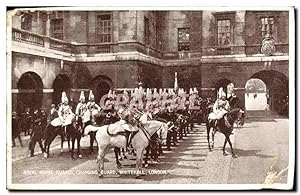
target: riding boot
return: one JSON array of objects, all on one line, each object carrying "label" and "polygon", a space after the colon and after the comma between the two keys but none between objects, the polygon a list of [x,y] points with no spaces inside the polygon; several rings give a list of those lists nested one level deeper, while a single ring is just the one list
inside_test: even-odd
[{"label": "riding boot", "polygon": [[218,124],[218,120],[215,120],[215,126],[216,128]]},{"label": "riding boot", "polygon": [[126,130],[125,132],[126,140],[126,151],[128,151],[129,145],[129,140],[130,132]]},{"label": "riding boot", "polygon": [[130,132],[128,136],[126,147],[128,149],[130,149],[130,147],[132,136],[132,132]]}]

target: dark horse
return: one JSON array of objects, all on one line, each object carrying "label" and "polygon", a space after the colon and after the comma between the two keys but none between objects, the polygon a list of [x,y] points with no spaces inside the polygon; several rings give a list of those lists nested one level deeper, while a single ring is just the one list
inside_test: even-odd
[{"label": "dark horse", "polygon": [[[77,122],[74,118],[71,124],[66,126],[66,127],[59,126],[55,127],[50,124],[48,124],[45,130],[45,143],[44,141],[45,149],[45,153],[46,151],[45,157],[48,158],[49,154],[50,146],[52,142],[56,137],[56,136],[60,135],[62,139],[61,142],[62,147],[63,146],[63,142],[65,135],[69,144],[70,139],[72,142],[71,154],[71,157],[74,161],[74,149],[75,141],[77,141],[77,154],[78,158],[82,158],[81,152],[80,149],[80,142],[82,134],[83,129],[82,126],[82,122],[80,118]],[[64,132],[65,130],[65,134],[64,136]]]},{"label": "dark horse", "polygon": [[[218,131],[223,134],[224,134],[225,138],[223,149],[223,155],[227,155],[225,151],[225,147],[227,143],[228,142],[230,146],[233,158],[236,158],[236,156],[233,150],[232,144],[230,138],[233,128],[233,124],[242,117],[243,112],[241,109],[237,108],[235,108],[225,114],[223,118],[219,120],[217,124],[216,125],[215,120],[209,120],[207,116],[206,122],[208,146],[210,151],[213,149],[214,145],[214,137],[216,132]],[[212,135],[212,148],[210,145],[210,129],[213,128]]]}]

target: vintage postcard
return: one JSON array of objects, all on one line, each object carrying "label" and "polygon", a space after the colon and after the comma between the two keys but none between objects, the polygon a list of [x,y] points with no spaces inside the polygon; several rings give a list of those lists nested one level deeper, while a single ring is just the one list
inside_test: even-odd
[{"label": "vintage postcard", "polygon": [[7,9],[7,183],[8,190],[68,189],[75,190],[146,190],[150,189],[169,190],[201,190],[278,189],[289,190],[294,188],[295,144],[295,22],[294,7],[178,7],[174,8],[150,7],[41,7],[31,8]]}]

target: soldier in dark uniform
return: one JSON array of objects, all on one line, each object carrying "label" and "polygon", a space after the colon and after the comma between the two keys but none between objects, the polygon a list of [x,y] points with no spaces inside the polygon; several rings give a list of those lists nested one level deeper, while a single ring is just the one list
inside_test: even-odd
[{"label": "soldier in dark uniform", "polygon": [[[177,132],[175,128],[175,126],[168,132],[167,136],[167,140],[166,145],[167,143],[167,150],[171,151],[171,142],[174,144],[172,145],[176,145],[177,139]],[[170,109],[168,109],[168,110],[164,116],[164,118],[168,121],[172,122],[174,125],[176,121],[176,118],[174,110]]]},{"label": "soldier in dark uniform", "polygon": [[54,103],[53,105],[52,103],[51,107],[49,120],[51,121],[56,118],[58,117],[58,112]]},{"label": "soldier in dark uniform", "polygon": [[15,147],[16,146],[15,139],[16,138],[18,138],[20,143],[21,147],[23,147],[22,141],[20,135],[21,132],[20,127],[19,121],[16,115],[17,115],[16,112],[13,112],[12,115],[12,147]]},{"label": "soldier in dark uniform", "polygon": [[31,131],[32,117],[30,112],[30,108],[28,107],[26,108],[24,113],[22,113],[22,126],[24,133],[25,137],[27,135],[30,135],[31,134],[30,129]]},{"label": "soldier in dark uniform", "polygon": [[229,104],[231,109],[237,108],[238,107],[239,99],[233,92],[232,94],[228,99]]},{"label": "soldier in dark uniform", "polygon": [[47,117],[45,112],[43,111],[35,111],[33,117],[32,134],[32,136],[29,144],[30,156],[30,157],[34,156],[34,150],[36,143],[37,141],[43,153],[45,152],[45,151],[42,144],[42,140],[44,135],[44,130],[47,124]]}]

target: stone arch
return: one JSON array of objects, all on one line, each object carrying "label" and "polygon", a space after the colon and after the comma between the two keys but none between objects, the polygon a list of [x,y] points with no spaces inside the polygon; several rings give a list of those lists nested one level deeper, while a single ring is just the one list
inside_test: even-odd
[{"label": "stone arch", "polygon": [[267,87],[264,81],[258,78],[251,78],[246,82],[245,87],[245,109],[248,110],[268,110],[268,97],[266,87],[267,89]]},{"label": "stone arch", "polygon": [[268,103],[270,107],[270,109],[274,111],[279,112],[279,110],[280,102],[287,97],[288,97],[289,91],[289,81],[287,76],[280,72],[273,70],[263,70],[253,74],[246,82],[250,79],[252,78],[256,78],[261,80],[266,84],[268,96]]},{"label": "stone arch", "polygon": [[108,91],[114,88],[114,86],[112,80],[108,77],[104,75],[99,75],[97,76],[91,80],[90,85],[90,89],[92,90],[95,97],[95,102],[99,103],[102,96],[108,93]]},{"label": "stone arch", "polygon": [[43,101],[43,90],[44,86],[41,78],[37,73],[30,71],[23,73],[17,83],[18,92],[17,99],[17,109],[20,113],[24,111],[26,107],[29,107],[31,110],[36,109],[42,107]]},{"label": "stone arch", "polygon": [[221,87],[223,87],[224,91],[227,94],[225,95],[229,95],[228,87],[229,85],[233,85],[234,87],[234,83],[230,80],[226,78],[222,78],[215,82],[214,87],[213,93],[213,97],[216,97],[218,89]]},{"label": "stone arch", "polygon": [[53,86],[52,87],[54,91],[53,90],[53,95],[52,102],[57,105],[58,104],[61,102],[61,95],[64,90],[69,96],[71,88],[72,87],[71,82],[71,80],[68,75],[64,74],[59,74],[59,76],[58,74],[53,82]]}]

